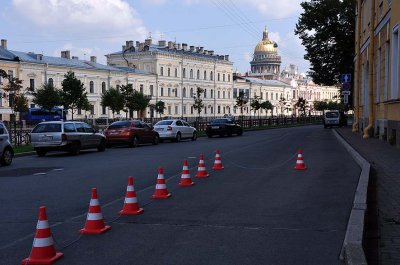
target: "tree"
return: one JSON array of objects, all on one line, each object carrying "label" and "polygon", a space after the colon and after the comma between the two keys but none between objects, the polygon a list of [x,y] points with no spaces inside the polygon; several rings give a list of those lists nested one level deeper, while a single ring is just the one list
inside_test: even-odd
[{"label": "tree", "polygon": [[255,116],[257,111],[261,108],[260,97],[256,95],[255,95],[250,105],[251,108],[254,112],[254,116]]},{"label": "tree", "polygon": [[73,120],[74,116],[74,112],[79,109],[90,110],[90,106],[89,102],[87,98],[87,92],[85,92],[85,88],[83,84],[80,80],[75,77],[74,72],[70,71],[64,75],[64,79],[65,78],[62,82],[62,104],[65,111],[71,110],[72,118]]},{"label": "tree", "polygon": [[123,97],[126,110],[130,112],[130,116],[132,117],[132,111],[138,111],[138,116],[142,116],[139,113],[143,111],[147,108],[149,104],[150,98],[146,96],[142,93],[135,90],[133,88],[131,84],[127,84],[129,85],[122,85],[120,89]]},{"label": "tree", "polygon": [[306,103],[307,103],[305,99],[301,97],[300,97],[296,103],[295,106],[299,108],[303,113],[304,117],[306,116],[306,105],[307,107]]},{"label": "tree", "polygon": [[165,106],[165,102],[164,102],[160,100],[161,101],[156,102],[155,107],[155,111],[160,115],[160,119],[162,114],[163,114],[166,107]]},{"label": "tree", "polygon": [[193,108],[198,112],[198,116],[200,119],[200,115],[202,110],[205,106],[202,99],[202,96],[205,90],[197,86],[196,93],[193,97],[194,101]]},{"label": "tree", "polygon": [[4,98],[8,99],[9,105],[11,109],[12,113],[12,119],[14,119],[15,115],[15,113],[20,112],[24,112],[28,110],[28,101],[26,97],[24,96],[25,92],[24,90],[23,92],[22,80],[19,79],[12,76],[9,76],[4,70],[0,69],[0,74],[2,78],[8,78],[8,82],[3,88],[3,93],[0,98]]},{"label": "tree", "polygon": [[241,114],[242,116],[243,114],[243,110],[246,105],[247,105],[248,101],[247,97],[246,97],[244,92],[242,91],[240,91],[238,97],[237,95],[235,107],[238,108],[240,108]]},{"label": "tree", "polygon": [[318,111],[322,111],[324,114],[324,111],[328,109],[328,105],[326,101],[314,101],[314,109]]},{"label": "tree", "polygon": [[355,5],[354,0],[312,0],[310,1],[305,1],[301,3],[303,10],[296,25],[295,34],[299,36],[306,50],[305,59],[310,61],[311,67],[309,74],[315,83],[326,85],[333,85],[338,84],[339,75],[343,73],[354,73],[353,69],[355,29]]},{"label": "tree", "polygon": [[272,110],[273,108],[273,106],[271,102],[267,100],[267,101],[262,102],[260,105],[260,107],[266,111],[266,116],[267,114],[267,110]]},{"label": "tree", "polygon": [[42,108],[49,110],[50,110],[55,107],[63,105],[62,104],[62,94],[60,90],[56,88],[51,84],[44,84],[43,86],[34,93],[33,94],[34,97],[33,100],[34,103]]},{"label": "tree", "polygon": [[285,114],[284,113],[284,110],[288,109],[287,108],[286,104],[288,103],[288,99],[287,101],[285,97],[281,97],[279,101],[279,104],[281,108],[281,115]]},{"label": "tree", "polygon": [[112,87],[108,90],[104,92],[101,98],[101,105],[104,107],[109,107],[113,114],[113,119],[115,116],[115,112],[120,112],[124,107],[124,99],[121,93],[116,89]]}]

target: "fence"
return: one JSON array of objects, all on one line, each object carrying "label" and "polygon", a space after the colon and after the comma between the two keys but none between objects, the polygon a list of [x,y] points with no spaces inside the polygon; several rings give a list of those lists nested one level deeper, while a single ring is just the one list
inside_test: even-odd
[{"label": "fence", "polygon": [[[242,117],[236,117],[236,122],[240,124],[244,129],[276,127],[282,125],[318,124],[322,122],[322,116],[294,117],[284,117],[286,116],[278,117],[260,117],[260,118],[248,116],[244,116]],[[10,140],[14,146],[26,145],[30,144],[30,133],[33,128],[20,128],[13,126],[14,128],[9,128]],[[211,117],[201,117],[199,118],[191,117],[189,118],[184,118],[190,125],[196,128],[200,132],[204,132],[206,129],[206,125],[215,118]],[[105,130],[109,124],[120,119],[94,119],[92,120],[82,120],[94,126],[100,131]],[[163,118],[144,118],[143,122],[154,124]]]}]

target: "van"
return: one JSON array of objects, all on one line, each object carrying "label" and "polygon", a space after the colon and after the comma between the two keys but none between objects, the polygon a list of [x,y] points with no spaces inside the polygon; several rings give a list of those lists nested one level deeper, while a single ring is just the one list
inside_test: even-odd
[{"label": "van", "polygon": [[328,110],[326,111],[325,111],[323,119],[324,128],[336,126],[341,127],[346,125],[346,118],[343,112],[342,112],[338,110]]}]

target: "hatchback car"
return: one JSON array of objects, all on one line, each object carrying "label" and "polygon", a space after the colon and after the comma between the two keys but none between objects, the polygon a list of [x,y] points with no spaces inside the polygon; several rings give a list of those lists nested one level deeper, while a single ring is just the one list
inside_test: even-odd
[{"label": "hatchback car", "polygon": [[104,135],[97,132],[88,124],[83,122],[67,121],[53,121],[49,122],[43,122],[38,124],[32,131],[30,135],[32,146],[39,156],[45,156],[48,151],[67,151],[74,155],[78,155],[82,149],[86,149],[97,148],[98,151],[104,151],[106,147],[106,139]]},{"label": "hatchback car", "polygon": [[232,119],[228,118],[217,118],[219,119],[215,119],[209,124],[207,124],[206,129],[206,133],[209,138],[210,138],[214,135],[224,136],[225,135],[231,136],[235,134],[239,136],[243,134],[243,130],[241,126],[237,123],[235,123]]},{"label": "hatchback car", "polygon": [[176,119],[173,119],[169,120],[164,120],[160,121],[155,124],[154,129],[158,132],[160,136],[160,140],[166,140],[166,139],[178,142],[182,140],[183,139],[190,139],[194,142],[197,138],[197,133],[196,128],[193,127],[189,125],[186,121]]},{"label": "hatchback car", "polygon": [[125,121],[118,121],[113,123],[104,131],[107,141],[107,147],[110,147],[114,144],[126,144],[130,147],[135,147],[140,144],[151,143],[155,145],[159,143],[160,138],[158,133],[153,130],[152,126],[148,125],[148,124],[138,120],[129,120]]},{"label": "hatchback car", "polygon": [[13,147],[12,146],[10,142],[10,137],[7,130],[5,126],[1,121],[0,124],[0,164],[4,166],[9,166],[12,162],[14,155]]}]

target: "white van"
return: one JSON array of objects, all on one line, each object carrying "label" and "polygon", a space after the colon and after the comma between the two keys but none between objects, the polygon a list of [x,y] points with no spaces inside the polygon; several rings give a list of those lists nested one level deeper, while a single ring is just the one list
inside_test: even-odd
[{"label": "white van", "polygon": [[324,114],[323,125],[324,123],[324,128],[336,126],[341,127],[347,124],[344,116],[344,113],[342,113],[338,110],[326,110]]}]

